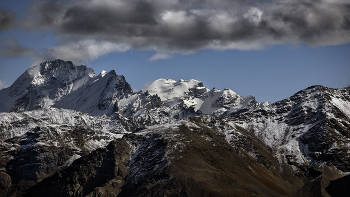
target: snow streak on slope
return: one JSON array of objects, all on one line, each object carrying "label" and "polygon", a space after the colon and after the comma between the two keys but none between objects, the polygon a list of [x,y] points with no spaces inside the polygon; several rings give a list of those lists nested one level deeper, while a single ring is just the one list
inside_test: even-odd
[{"label": "snow streak on slope", "polygon": [[332,96],[332,101],[331,99],[332,104],[333,104],[343,113],[349,118],[350,118],[350,103],[349,101],[345,101],[341,99],[333,97]]}]

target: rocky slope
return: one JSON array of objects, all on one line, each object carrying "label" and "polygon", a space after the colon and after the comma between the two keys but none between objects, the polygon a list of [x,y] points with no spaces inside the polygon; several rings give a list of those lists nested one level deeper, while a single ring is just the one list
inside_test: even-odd
[{"label": "rocky slope", "polygon": [[100,116],[92,116],[83,113],[70,110],[50,108],[50,109],[29,111],[20,113],[4,113],[0,114],[1,118],[0,157],[1,157],[0,168],[12,177],[12,192],[15,196],[40,181],[56,172],[66,168],[76,159],[91,152],[93,150],[107,146],[111,141],[122,137],[124,133],[127,133],[118,120],[112,117]]},{"label": "rocky slope", "polygon": [[115,196],[119,193],[120,189],[124,184],[124,179],[128,171],[127,166],[130,156],[130,146],[124,138],[112,141],[109,145],[104,148],[100,148],[81,158],[76,160],[67,168],[42,181],[27,191],[24,196],[98,196],[102,195],[107,196]]},{"label": "rocky slope", "polygon": [[287,99],[272,104],[270,110],[260,110],[244,113],[234,116],[223,118],[227,122],[238,129],[242,128],[251,132],[265,142],[269,146],[275,150],[277,155],[293,166],[297,167],[299,170],[304,171],[320,162],[330,162],[342,171],[349,171],[349,151],[350,141],[349,137],[350,127],[349,111],[350,101],[350,88],[336,89],[332,89],[319,86],[313,86],[299,92]]},{"label": "rocky slope", "polygon": [[[106,158],[111,158],[114,163],[114,156],[104,157],[99,155],[106,154],[104,150],[99,149],[86,156],[79,158],[68,168],[44,180],[27,191],[24,196],[38,195],[43,196],[93,196],[108,196],[112,190],[109,185],[117,179],[122,186],[116,185],[112,196],[234,196],[250,196],[256,194],[264,196],[289,196],[294,194],[303,186],[303,178],[295,176],[287,165],[283,167],[284,173],[280,173],[278,160],[254,137],[250,138],[251,145],[234,149],[225,139],[224,129],[230,126],[216,118],[205,116],[203,121],[199,118],[191,118],[177,123],[160,126],[152,126],[139,132],[135,132],[133,137],[128,134],[121,140],[112,142],[107,148],[107,153],[112,146],[112,151],[125,154],[125,163],[115,162],[113,170],[109,170],[103,166]],[[91,187],[85,188],[90,190],[84,193],[84,184],[89,183],[91,175],[96,172],[95,177],[106,176],[106,172],[110,177],[98,182],[95,191],[90,191]],[[133,141],[136,148],[131,154],[126,154],[125,150],[131,146],[122,140]],[[118,176],[116,168],[127,164],[127,172]],[[212,127],[205,126],[207,121],[213,122]],[[99,164],[89,164],[98,161],[90,157],[98,157]],[[90,165],[93,169],[85,170]],[[119,144],[119,148],[114,145]],[[123,151],[118,150],[123,147]]]},{"label": "rocky slope", "polygon": [[124,77],[112,71],[96,75],[92,69],[60,60],[43,63],[28,70],[18,78],[14,84],[8,88],[0,90],[0,163],[0,196],[255,196],[335,196],[347,194],[347,189],[338,186],[347,184],[350,167],[350,87],[339,89],[333,89],[320,86],[312,86],[276,103],[258,103],[253,96],[243,97],[230,90],[207,89],[201,81],[160,79],[139,92],[133,92]]}]

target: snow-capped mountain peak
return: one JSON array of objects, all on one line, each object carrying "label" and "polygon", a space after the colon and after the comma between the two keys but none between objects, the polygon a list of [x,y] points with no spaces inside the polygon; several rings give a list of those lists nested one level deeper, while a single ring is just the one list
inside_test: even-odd
[{"label": "snow-capped mountain peak", "polygon": [[167,105],[173,108],[177,106],[183,107],[186,109],[193,109],[193,111],[197,113],[210,114],[217,116],[227,115],[241,111],[247,111],[258,108],[263,107],[267,107],[270,103],[265,103],[262,105],[256,101],[254,96],[243,97],[239,95],[235,92],[229,89],[219,90],[215,88],[210,90],[204,86],[202,82],[193,79],[189,80],[183,80],[181,79],[177,81],[170,79],[158,79],[148,86],[142,90],[147,91],[151,95],[155,95],[159,96],[162,101]]},{"label": "snow-capped mountain peak", "polygon": [[4,112],[13,111],[17,112],[21,111],[48,108],[52,106],[86,112],[96,115],[100,115],[113,112],[114,104],[118,97],[130,94],[132,91],[129,84],[125,80],[124,76],[118,74],[113,70],[108,73],[104,71],[98,77],[92,69],[85,66],[75,66],[71,61],[56,60],[44,62],[29,69],[18,78],[13,85],[6,89],[0,90],[0,111]]},{"label": "snow-capped mountain peak", "polygon": [[203,87],[203,83],[199,81],[193,79],[189,80],[183,80],[181,79],[177,81],[172,79],[158,79],[148,86],[143,89],[142,91],[144,92],[148,91],[150,95],[154,95],[156,94],[160,97],[163,102],[166,102],[174,100],[174,99],[183,97],[185,94],[190,88],[199,87]]},{"label": "snow-capped mountain peak", "polygon": [[18,78],[15,83],[8,88],[0,91],[0,111],[4,112],[13,111],[17,112],[31,110],[49,108],[51,107],[69,109],[88,113],[92,115],[97,115],[110,114],[116,112],[126,115],[139,116],[147,116],[148,113],[155,113],[155,117],[167,110],[171,117],[183,118],[200,114],[209,114],[217,116],[228,115],[234,113],[256,109],[263,106],[256,102],[254,96],[243,97],[229,89],[219,90],[214,88],[210,90],[204,86],[202,82],[194,79],[187,80],[159,79],[155,81],[141,91],[134,93],[123,75],[117,75],[114,70],[107,72],[103,70],[98,76],[92,69],[85,66],[76,66],[71,61],[56,60],[54,61],[48,61],[29,69]]},{"label": "snow-capped mountain peak", "polygon": [[100,74],[101,77],[104,77],[107,73],[107,71],[103,70],[102,70]]}]

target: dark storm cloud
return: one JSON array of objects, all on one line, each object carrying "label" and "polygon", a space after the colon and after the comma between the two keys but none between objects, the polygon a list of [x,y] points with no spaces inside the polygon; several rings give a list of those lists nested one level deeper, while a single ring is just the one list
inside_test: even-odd
[{"label": "dark storm cloud", "polygon": [[[211,1],[187,0],[131,0],[127,1],[123,0],[83,0],[81,1],[35,1],[30,8],[28,17],[22,22],[26,27],[47,29],[51,30],[61,38],[62,46],[72,42],[81,42],[88,40],[105,45],[109,43],[116,45],[126,45],[138,49],[154,49],[161,54],[174,52],[187,53],[202,49],[215,49],[219,50],[232,49],[240,49],[245,50],[262,48],[266,45],[289,43],[297,44],[302,43],[310,45],[335,45],[350,42],[350,3],[346,0],[268,0],[264,1],[222,0]],[[54,47],[51,51],[55,51]]]},{"label": "dark storm cloud", "polygon": [[156,25],[157,23],[153,17],[154,10],[150,3],[139,1],[141,2],[134,1],[118,3],[118,1],[95,1],[97,2],[92,1],[68,2],[62,3],[61,1],[55,2],[38,1],[32,5],[30,9],[30,17],[24,20],[24,25],[29,27],[36,28],[35,26],[38,26],[42,28],[52,29],[59,33],[90,35],[99,33],[108,35],[112,35],[117,33],[124,34],[134,31],[132,29],[136,26],[143,25],[145,29],[148,26]]},{"label": "dark storm cloud", "polygon": [[5,11],[0,8],[0,31],[5,31],[9,29],[10,27],[14,25],[16,18],[15,14],[11,12]]},{"label": "dark storm cloud", "polygon": [[18,57],[31,56],[35,56],[37,55],[34,49],[28,48],[20,45],[16,39],[14,38],[8,38],[3,40],[2,39],[1,44],[0,57],[4,58],[5,57]]}]

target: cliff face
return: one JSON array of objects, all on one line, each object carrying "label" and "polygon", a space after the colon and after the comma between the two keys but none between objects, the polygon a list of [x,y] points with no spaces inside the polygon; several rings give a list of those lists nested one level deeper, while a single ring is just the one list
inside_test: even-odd
[{"label": "cliff face", "polygon": [[124,185],[124,179],[128,171],[127,165],[130,158],[131,151],[130,146],[125,139],[119,139],[114,141],[113,141],[105,148],[101,148],[94,151],[87,155],[76,160],[67,168],[42,181],[27,191],[24,196],[100,196],[101,194],[105,196],[116,196],[119,192],[122,185]]}]

